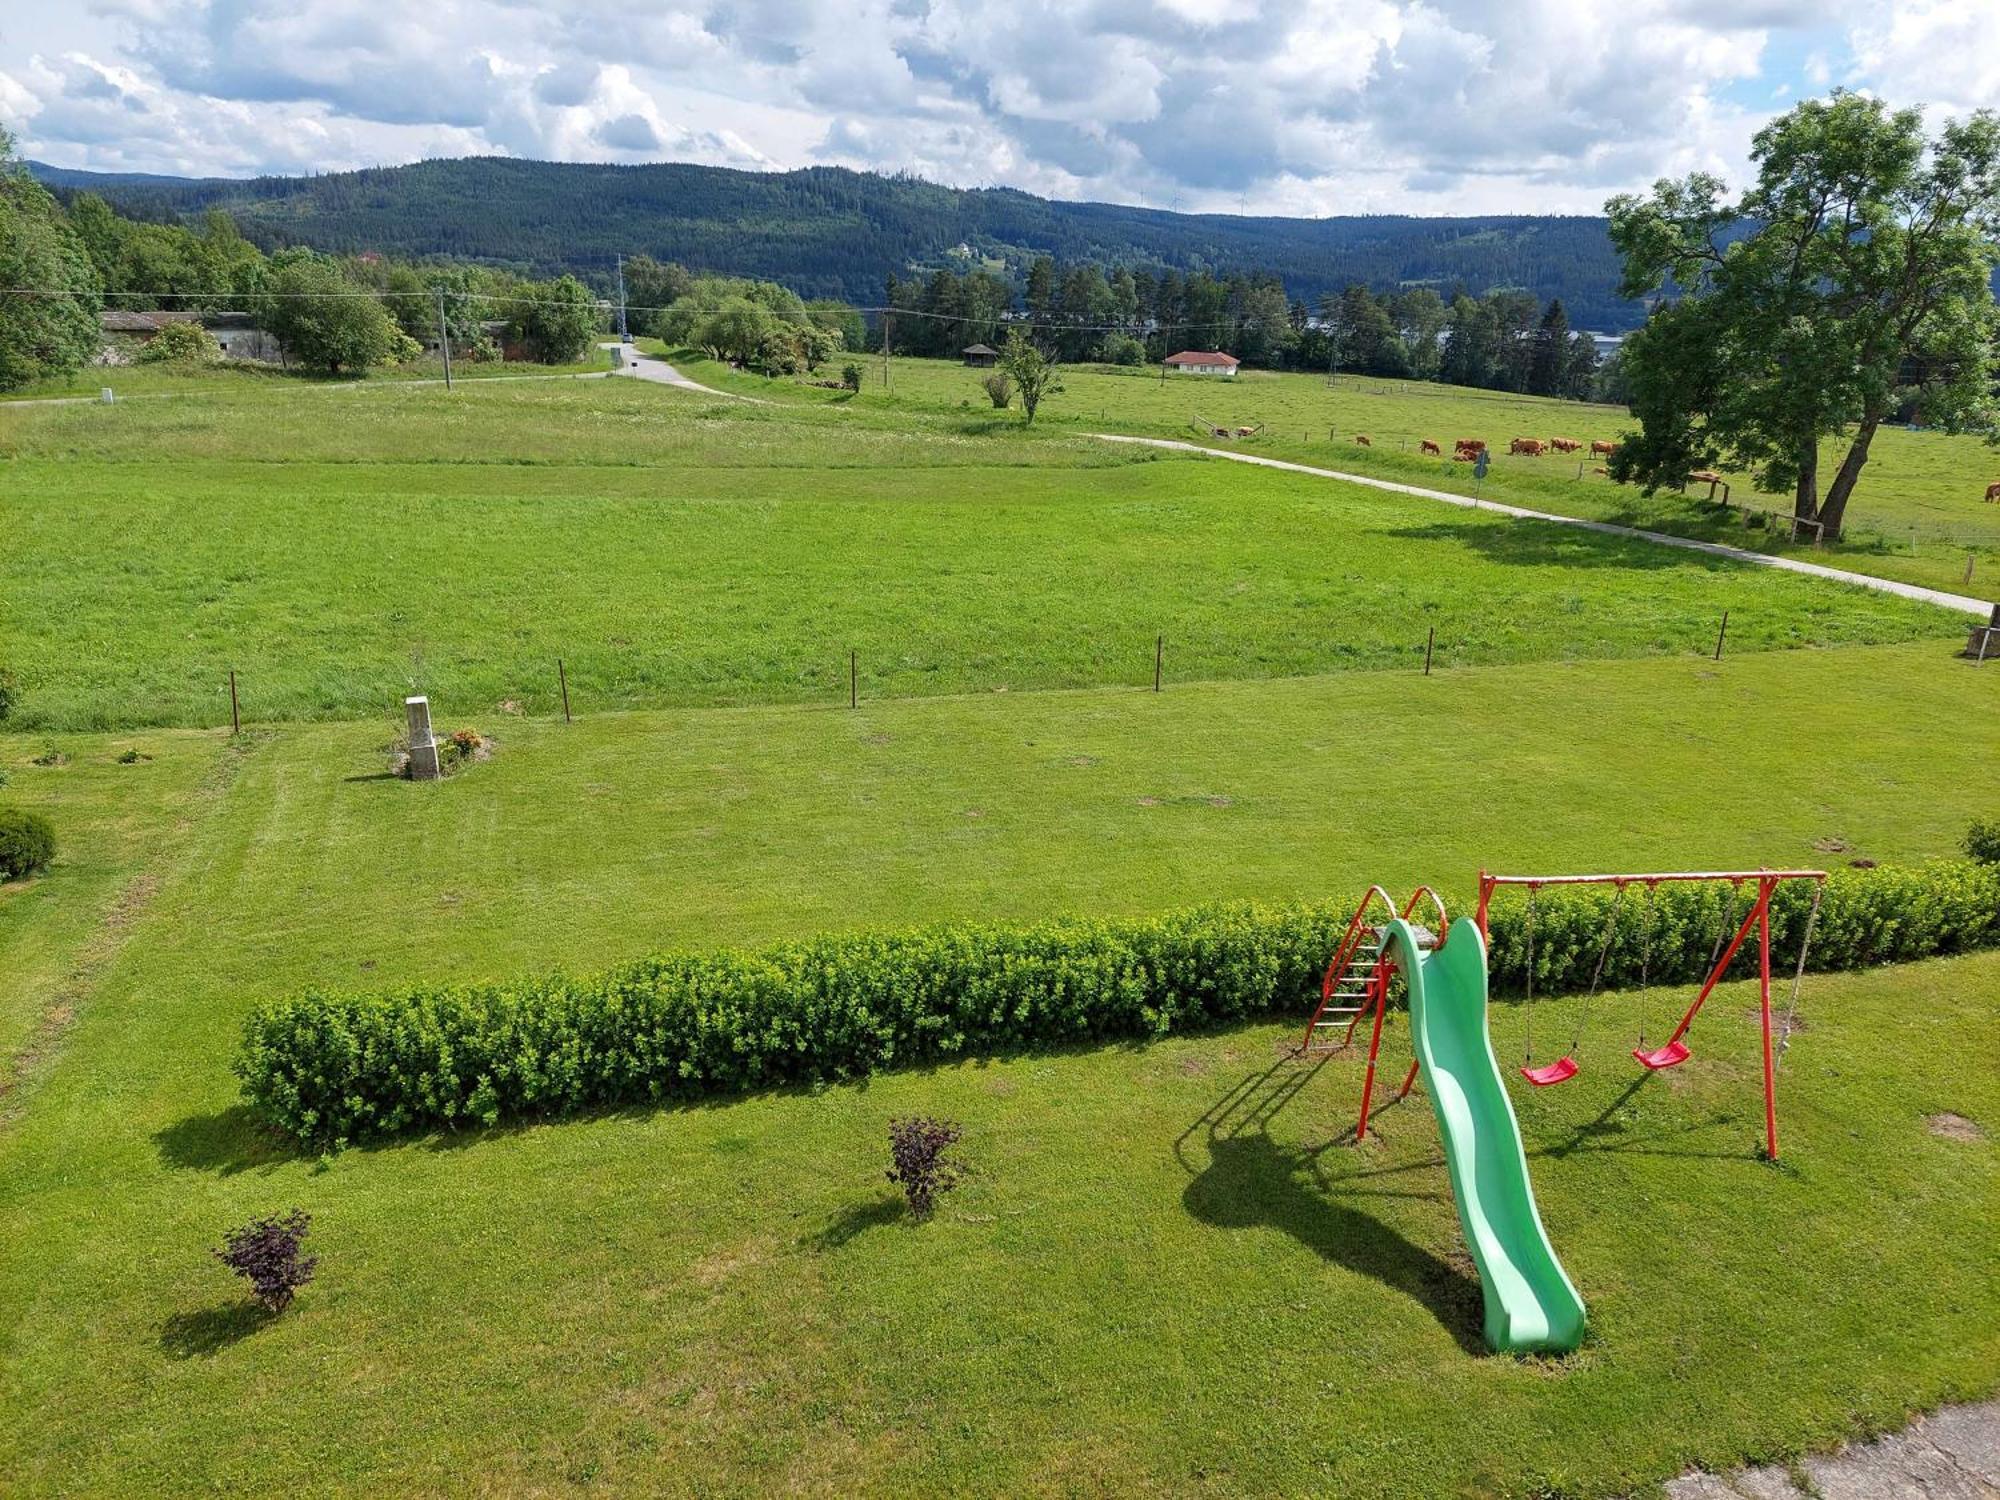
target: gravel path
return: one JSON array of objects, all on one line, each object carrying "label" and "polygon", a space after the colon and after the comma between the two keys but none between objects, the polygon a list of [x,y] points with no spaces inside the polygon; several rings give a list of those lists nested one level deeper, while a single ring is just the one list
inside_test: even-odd
[{"label": "gravel path", "polygon": [[1799,1466],[1810,1488],[1800,1488],[1785,1467],[1761,1466],[1721,1475],[1693,1472],[1666,1485],[1668,1500],[2000,1500],[2000,1400],[1955,1407],[1918,1419],[1903,1431],[1826,1455],[1806,1458]]}]

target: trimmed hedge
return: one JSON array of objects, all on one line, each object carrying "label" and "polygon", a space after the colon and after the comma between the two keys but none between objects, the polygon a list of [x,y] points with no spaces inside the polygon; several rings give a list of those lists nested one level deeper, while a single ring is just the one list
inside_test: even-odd
[{"label": "trimmed hedge", "polygon": [[0,806],[0,881],[19,879],[45,868],[54,858],[56,842],[53,824],[41,814],[11,806]]},{"label": "trimmed hedge", "polygon": [[[359,996],[315,992],[262,1005],[248,1019],[236,1068],[251,1106],[270,1124],[308,1144],[329,1145],[397,1131],[479,1124],[786,1084],[858,1077],[883,1067],[1033,1046],[1157,1036],[1278,1011],[1304,1017],[1350,910],[1323,903],[1277,907],[1225,904],[1125,920],[1057,920],[1019,927],[953,923],[899,933],[832,934],[762,949],[660,954],[601,973]],[[1835,874],[1814,936],[1813,969],[1839,969],[2000,945],[2000,866],[1945,864]],[[1589,983],[1612,896],[1579,887],[1541,893],[1534,953],[1538,992],[1576,991]],[[1657,982],[1689,982],[1703,973],[1727,895],[1720,889],[1661,887],[1650,976]],[[1491,923],[1495,990],[1519,992],[1525,958],[1524,905],[1512,897],[1496,904]],[[1633,891],[1607,970],[1607,986],[1637,981],[1643,892]],[[1774,962],[1791,962],[1812,894],[1802,882],[1775,903]],[[1756,962],[1747,943],[1736,973]]]}]

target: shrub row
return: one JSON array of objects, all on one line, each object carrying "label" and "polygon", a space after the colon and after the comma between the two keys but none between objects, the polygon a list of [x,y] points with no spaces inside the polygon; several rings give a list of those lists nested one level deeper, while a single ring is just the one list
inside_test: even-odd
[{"label": "shrub row", "polygon": [[[308,1144],[335,1145],[372,1135],[539,1116],[785,1084],[859,1077],[879,1068],[1032,1046],[1155,1036],[1278,1011],[1304,1017],[1349,911],[1326,904],[1265,907],[1229,903],[1128,920],[1059,920],[1018,927],[954,923],[899,933],[828,935],[762,949],[660,954],[600,973],[358,996],[313,992],[260,1006],[249,1019],[236,1066],[249,1102],[266,1121]],[[1813,969],[1834,969],[2000,945],[2000,867],[1949,863],[1835,875],[1815,932]],[[1612,897],[1580,887],[1542,892],[1536,905],[1537,991],[1577,990],[1590,982]],[[1726,904],[1723,891],[1676,886],[1659,889],[1649,975],[1655,982],[1692,980],[1702,973]],[[1525,973],[1525,903],[1508,898],[1491,915],[1496,991],[1519,991]],[[1606,984],[1630,984],[1641,972],[1643,893],[1631,892],[1607,967]],[[1773,937],[1780,963],[1790,962],[1812,898],[1809,884],[1782,890]]]}]

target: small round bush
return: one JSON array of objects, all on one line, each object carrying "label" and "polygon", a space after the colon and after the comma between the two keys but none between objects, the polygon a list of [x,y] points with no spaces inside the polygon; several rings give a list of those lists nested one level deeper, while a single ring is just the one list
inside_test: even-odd
[{"label": "small round bush", "polygon": [[10,671],[0,667],[0,720],[5,720],[11,713],[16,701],[18,693],[17,680]]},{"label": "small round bush", "polygon": [[1961,846],[1971,858],[1982,863],[2000,863],[2000,818],[1986,820],[1978,820],[1972,823]]},{"label": "small round bush", "polygon": [[47,866],[54,856],[55,840],[53,825],[42,815],[13,807],[0,806],[0,880],[12,880],[22,878]]}]

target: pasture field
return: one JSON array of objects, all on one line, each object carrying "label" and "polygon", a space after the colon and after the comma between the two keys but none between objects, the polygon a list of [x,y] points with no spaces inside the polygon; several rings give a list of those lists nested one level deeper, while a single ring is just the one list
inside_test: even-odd
[{"label": "pasture field", "polygon": [[[1103,430],[1182,438],[1468,494],[1476,489],[1468,466],[1419,454],[1421,440],[1434,439],[1448,453],[1457,437],[1484,438],[1494,451],[1492,469],[1479,494],[1556,513],[1607,520],[1779,551],[1767,528],[1746,529],[1741,511],[1723,512],[1701,501],[1706,485],[1649,499],[1592,473],[1589,457],[1509,458],[1506,445],[1515,436],[1614,440],[1634,423],[1624,408],[1414,382],[1341,375],[1332,387],[1320,376],[1247,370],[1230,381],[1175,375],[1162,382],[1157,368],[1065,367],[1062,393],[1049,397],[1035,424],[1068,431]],[[1821,552],[1806,546],[1780,549],[1860,571],[1940,588],[1961,589],[1968,556],[1974,561],[1974,594],[2000,589],[2000,507],[1983,502],[1985,487],[2000,477],[2000,450],[1975,437],[1885,427],[1878,435],[1849,515],[1846,540]],[[896,358],[885,391],[880,358],[863,362],[867,377],[858,397],[787,380],[769,381],[679,352],[673,356],[688,375],[723,390],[862,410],[955,411],[972,420],[995,415],[979,384],[987,373],[950,361]],[[1264,427],[1254,438],[1219,442],[1197,428],[1207,424]],[[1749,478],[1735,475],[1733,498],[1739,507],[1754,497]],[[1830,476],[1845,446],[1829,442],[1821,462]],[[1762,496],[1755,504],[1789,510],[1789,497]],[[1352,441],[1359,432],[1372,439],[1366,450]]]},{"label": "pasture field", "polygon": [[20,542],[0,553],[0,624],[24,692],[16,724],[53,730],[226,723],[232,668],[250,721],[362,718],[409,690],[428,690],[447,714],[555,706],[555,658],[564,658],[574,700],[594,708],[843,700],[852,649],[869,697],[1146,683],[1161,634],[1175,681],[1417,667],[1433,627],[1443,666],[1705,652],[1726,610],[1736,650],[1948,639],[1964,629],[1959,617],[1907,601],[1624,539],[1470,513],[1319,480],[1097,443],[1058,426],[1024,434],[1005,422],[729,403],[623,380],[435,387],[257,388],[199,401],[0,410],[0,525]]},{"label": "pasture field", "polygon": [[[1919,857],[1949,850],[2000,751],[2000,685],[1921,644],[1322,678],[871,703],[480,720],[496,755],[440,787],[383,778],[386,722],[55,737],[68,763],[35,766],[49,735],[0,736],[8,797],[56,816],[66,851],[46,878],[0,890],[0,939],[45,956],[0,975],[8,1035],[41,1038],[0,1103],[0,1470],[18,1495],[298,1489],[362,1492],[892,1490],[1619,1494],[1695,1463],[1787,1455],[1994,1384],[2000,1311],[1985,1227],[2000,1175],[1993,1145],[1928,1135],[1928,1113],[2000,1119],[2000,1087],[1976,1036],[2000,998],[2000,954],[1811,981],[1786,1075],[1787,1167],[1757,1164],[1754,992],[1734,986],[1706,1013],[1694,1064],[1638,1088],[1624,1051],[1640,1003],[1660,1016],[1674,996],[1602,1001],[1579,1081],[1519,1102],[1544,1216],[1593,1309],[1593,1340],[1557,1364],[1477,1354],[1477,1302],[1425,1104],[1390,1108],[1368,1147],[1335,1146],[1359,1087],[1353,1059],[1273,1067],[1286,1027],[1251,1026],[1151,1045],[993,1059],[831,1088],[372,1147],[316,1163],[275,1146],[243,1115],[228,1068],[241,1015],[263,996],[596,965],[650,949],[967,915],[1009,918],[1347,890],[1359,879],[1439,878],[1462,894],[1478,866]],[[297,1203],[314,1213],[320,1278],[268,1325],[204,1251],[230,1223]],[[929,1227],[906,1228],[880,1179],[885,1120],[915,1110],[960,1118],[974,1174]],[[1498,1050],[1518,1054],[1521,1012],[1498,1009]],[[44,974],[72,975],[52,1018]]]},{"label": "pasture field", "polygon": [[[290,371],[257,362],[223,362],[210,366],[188,368],[157,364],[89,366],[65,378],[36,381],[0,394],[0,403],[98,397],[102,389],[111,388],[118,399],[182,396],[222,396],[257,388],[358,384],[391,384],[443,379],[442,361],[426,357],[401,365],[378,367],[362,373],[331,376],[302,370]],[[601,372],[609,368],[608,354],[595,349],[573,364],[549,365],[496,361],[484,363],[461,361],[453,366],[453,379],[479,380]]]}]

